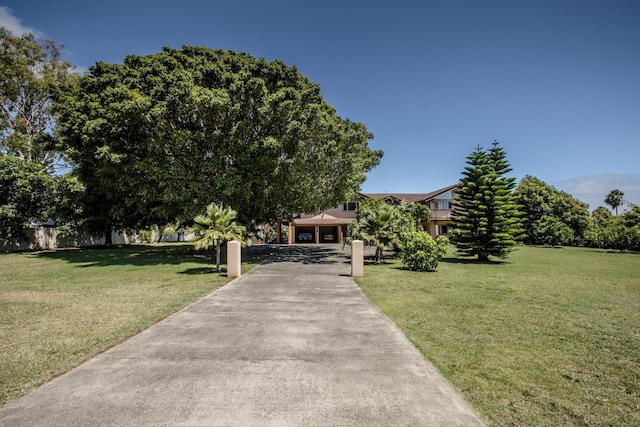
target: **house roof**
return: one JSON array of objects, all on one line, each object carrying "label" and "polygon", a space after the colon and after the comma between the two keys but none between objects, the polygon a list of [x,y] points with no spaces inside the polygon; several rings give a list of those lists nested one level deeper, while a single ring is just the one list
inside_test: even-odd
[{"label": "house roof", "polygon": [[[408,204],[419,202],[426,203],[439,195],[451,190],[458,186],[458,184],[454,184],[429,193],[359,193],[361,198],[365,198],[369,197],[384,200],[393,203],[399,203],[405,200]],[[296,218],[292,221],[296,226],[329,225],[337,226],[350,224],[355,217],[336,217],[325,212],[320,213],[302,218]]]},{"label": "house roof", "polygon": [[297,218],[293,221],[296,226],[303,225],[316,225],[320,224],[325,225],[347,225],[351,223],[354,218],[339,218],[325,213],[321,213],[312,217],[304,218]]},{"label": "house roof", "polygon": [[362,193],[363,196],[388,201],[394,201],[396,202],[405,201],[410,204],[417,202],[427,202],[439,195],[455,188],[459,184],[454,184],[429,193]]}]

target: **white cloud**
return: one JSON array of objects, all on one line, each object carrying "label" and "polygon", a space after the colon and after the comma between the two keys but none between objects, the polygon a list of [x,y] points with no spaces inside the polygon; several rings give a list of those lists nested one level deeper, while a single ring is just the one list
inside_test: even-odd
[{"label": "white cloud", "polygon": [[41,36],[41,32],[33,28],[26,26],[22,24],[22,20],[13,15],[13,11],[8,7],[4,6],[0,6],[0,26],[4,27],[10,31],[15,35],[20,36],[26,33],[31,33],[37,36]]},{"label": "white cloud", "polygon": [[[44,36],[44,33],[34,28],[23,25],[21,19],[13,15],[13,11],[8,7],[4,6],[0,6],[0,27],[4,27],[10,31],[15,36],[21,36],[26,33],[34,34],[36,37],[40,38]],[[79,74],[83,74],[87,72],[89,67],[79,66],[76,65],[72,71]]]},{"label": "white cloud", "polygon": [[589,204],[590,212],[599,206],[609,207],[604,202],[605,198],[610,191],[614,189],[619,189],[624,193],[625,209],[627,208],[627,203],[631,203],[640,205],[640,174],[601,174],[574,178],[552,184],[557,188],[565,191],[582,201]]}]

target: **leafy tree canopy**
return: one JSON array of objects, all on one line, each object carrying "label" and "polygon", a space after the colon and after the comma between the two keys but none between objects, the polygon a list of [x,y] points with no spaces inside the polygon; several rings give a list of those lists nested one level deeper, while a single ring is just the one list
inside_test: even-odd
[{"label": "leafy tree canopy", "polygon": [[514,192],[515,198],[523,214],[523,225],[526,233],[525,242],[533,244],[547,244],[540,233],[540,228],[535,225],[545,216],[555,218],[570,228],[573,236],[571,243],[565,240],[562,244],[578,244],[582,242],[589,225],[589,213],[587,204],[576,199],[571,195],[554,187],[535,177],[527,175],[520,182]]},{"label": "leafy tree canopy", "polygon": [[272,62],[233,52],[186,46],[181,51],[165,47],[161,53],[145,56],[128,56],[122,64],[98,63],[76,84],[66,86],[56,97],[60,130],[87,190],[100,200],[99,206],[93,208],[93,217],[105,219],[103,228],[141,228],[191,219],[212,200],[235,209],[242,224],[264,223],[300,212],[312,212],[331,207],[352,197],[365,179],[365,173],[378,164],[383,152],[369,149],[368,142],[372,137],[363,124],[341,118],[323,99],[318,86],[281,61]]},{"label": "leafy tree canopy", "polygon": [[592,219],[598,223],[603,225],[609,223],[613,220],[613,216],[611,212],[603,206],[599,206],[599,207],[595,209],[592,213]]},{"label": "leafy tree canopy", "polygon": [[32,220],[46,220],[53,201],[53,195],[56,184],[55,180],[44,172],[40,166],[36,164],[22,161],[12,156],[0,156],[0,240],[12,240],[24,238],[24,232]]},{"label": "leafy tree canopy", "polygon": [[593,211],[587,240],[587,244],[591,246],[609,249],[616,249],[621,251],[630,250],[640,250],[640,207],[634,204],[630,204],[631,209],[620,216],[614,216],[609,209],[601,206]]},{"label": "leafy tree canopy", "polygon": [[61,59],[61,47],[49,39],[39,43],[33,34],[26,34],[20,37],[15,36],[4,27],[0,28],[0,154],[13,155],[24,161],[39,163],[51,172],[63,166],[60,148],[53,135],[54,118],[51,109],[52,94],[56,87],[72,78],[70,73],[71,65]]},{"label": "leafy tree canopy", "polygon": [[623,222],[629,227],[640,226],[640,206],[630,203],[631,210],[624,213],[623,218]]},{"label": "leafy tree canopy", "polygon": [[597,229],[597,233],[594,233],[594,245],[602,248],[618,250],[621,252],[629,250],[640,250],[640,226],[627,227],[622,218],[615,216],[609,222]]},{"label": "leafy tree canopy", "polygon": [[570,227],[565,224],[555,217],[544,215],[541,219],[535,222],[534,227],[534,236],[538,242],[546,245],[555,246],[569,244],[573,241],[573,232]]}]

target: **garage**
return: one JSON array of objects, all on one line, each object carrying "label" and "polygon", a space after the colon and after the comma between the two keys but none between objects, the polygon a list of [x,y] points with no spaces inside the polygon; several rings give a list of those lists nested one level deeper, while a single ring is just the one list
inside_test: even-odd
[{"label": "garage", "polygon": [[339,243],[338,236],[339,236],[338,231],[338,226],[319,226],[319,243]]},{"label": "garage", "polygon": [[315,231],[315,227],[296,227],[295,232],[295,243],[315,243],[316,241]]}]

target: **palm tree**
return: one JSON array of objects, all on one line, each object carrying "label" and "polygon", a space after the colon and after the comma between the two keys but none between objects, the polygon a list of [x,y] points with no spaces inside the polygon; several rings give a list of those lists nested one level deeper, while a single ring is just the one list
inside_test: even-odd
[{"label": "palm tree", "polygon": [[361,240],[367,245],[376,246],[376,265],[381,261],[383,249],[399,246],[402,232],[406,230],[406,223],[397,208],[383,203],[368,207],[362,210],[358,213],[358,217],[352,226],[350,240]]},{"label": "palm tree", "polygon": [[604,201],[607,205],[611,206],[612,210],[615,208],[616,216],[618,215],[618,207],[623,205],[624,201],[623,199],[624,193],[617,189],[613,189],[607,196]]},{"label": "palm tree", "polygon": [[190,229],[195,235],[194,246],[196,250],[206,250],[211,246],[215,246],[216,250],[216,271],[220,273],[220,259],[221,245],[225,242],[233,240],[241,241],[242,246],[246,246],[247,242],[244,238],[246,231],[246,227],[240,225],[235,222],[237,216],[237,212],[229,207],[224,207],[221,205],[216,205],[212,203],[206,207],[206,215],[197,215],[194,219],[195,225]]}]

